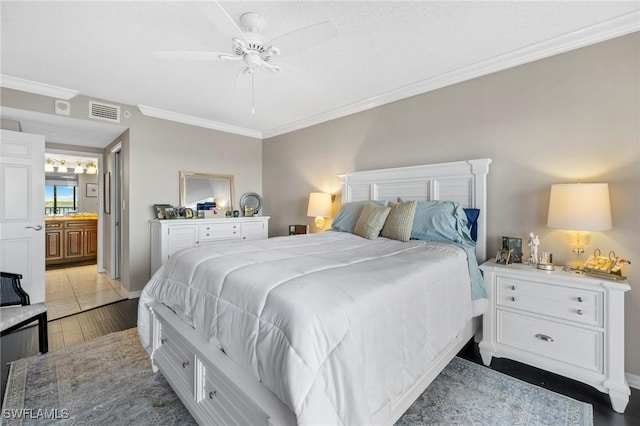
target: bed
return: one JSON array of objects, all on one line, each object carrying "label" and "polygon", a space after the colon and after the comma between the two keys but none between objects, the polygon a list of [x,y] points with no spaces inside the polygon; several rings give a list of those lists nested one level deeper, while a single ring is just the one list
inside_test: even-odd
[{"label": "bed", "polygon": [[[419,208],[453,208],[453,228],[466,239],[472,235],[466,215],[471,208],[486,213],[486,179],[490,158],[449,163],[341,174],[343,207],[334,220],[334,231],[247,242],[229,242],[178,251],[151,279],[140,297],[138,327],[142,343],[151,359],[154,370],[160,370],[197,421],[204,424],[393,424],[473,335],[485,305],[476,261],[486,259],[486,214],[478,217],[475,245],[448,238],[399,239],[387,237],[362,238],[362,221],[357,221],[368,210],[381,212],[416,202],[415,220],[426,213]],[[419,228],[413,221],[411,235],[421,230],[430,236],[432,227]],[[348,232],[353,224],[359,232]]]}]

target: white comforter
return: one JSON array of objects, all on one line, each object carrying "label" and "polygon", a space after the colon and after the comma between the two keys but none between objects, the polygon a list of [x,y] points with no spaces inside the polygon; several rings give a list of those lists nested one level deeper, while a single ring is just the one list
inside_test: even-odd
[{"label": "white comforter", "polygon": [[219,342],[225,353],[258,379],[294,412],[299,424],[372,424],[372,416],[409,388],[444,347],[452,341],[472,315],[469,277],[465,251],[452,244],[412,241],[404,243],[383,238],[367,240],[348,233],[326,232],[321,234],[303,235],[248,242],[228,242],[182,250],[171,257],[146,286],[140,299],[138,326],[143,345],[149,351],[150,316],[146,304],[156,301],[166,304],[207,340]]}]

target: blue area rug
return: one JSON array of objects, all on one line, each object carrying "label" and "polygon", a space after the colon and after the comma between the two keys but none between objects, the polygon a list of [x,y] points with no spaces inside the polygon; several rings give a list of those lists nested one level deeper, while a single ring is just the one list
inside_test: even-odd
[{"label": "blue area rug", "polygon": [[460,358],[454,358],[400,419],[395,426],[422,425],[549,425],[572,425],[589,426],[593,425],[592,406],[557,393],[541,388]]},{"label": "blue area rug", "polygon": [[[153,374],[135,328],[105,336],[80,344],[12,363],[3,405],[2,424],[10,425],[75,424],[98,425],[131,425],[150,424],[173,425],[196,425],[193,419],[160,373]],[[592,406],[540,388],[459,358],[455,358],[399,420],[396,425],[515,425],[592,426]]]}]

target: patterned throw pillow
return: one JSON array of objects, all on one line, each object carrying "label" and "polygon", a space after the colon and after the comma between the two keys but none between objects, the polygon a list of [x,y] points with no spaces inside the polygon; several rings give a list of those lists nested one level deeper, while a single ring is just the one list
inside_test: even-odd
[{"label": "patterned throw pillow", "polygon": [[369,239],[374,239],[378,237],[390,211],[390,207],[376,205],[372,203],[367,203],[364,207],[356,223],[353,233],[362,237]]},{"label": "patterned throw pillow", "polygon": [[397,203],[389,202],[390,211],[386,221],[382,229],[381,234],[384,237],[405,242],[410,239],[413,222],[416,210],[417,202],[415,201],[408,201],[410,202]]},{"label": "patterned throw pillow", "polygon": [[386,206],[386,201],[356,201],[343,204],[334,218],[332,224],[332,230],[353,233],[354,231],[355,225],[365,205],[372,203]]}]

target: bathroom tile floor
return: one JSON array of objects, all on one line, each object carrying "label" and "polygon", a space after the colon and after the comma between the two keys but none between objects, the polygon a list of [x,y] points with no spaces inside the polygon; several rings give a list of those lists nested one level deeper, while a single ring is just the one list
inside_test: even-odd
[{"label": "bathroom tile floor", "polygon": [[46,293],[45,302],[49,321],[88,310],[118,301],[126,299],[126,293],[122,288],[119,280],[112,280],[106,275],[97,272],[97,265],[78,266],[61,269],[49,270],[45,272]]}]

